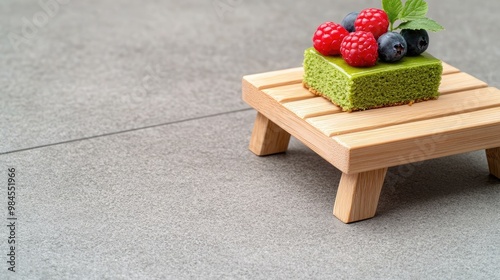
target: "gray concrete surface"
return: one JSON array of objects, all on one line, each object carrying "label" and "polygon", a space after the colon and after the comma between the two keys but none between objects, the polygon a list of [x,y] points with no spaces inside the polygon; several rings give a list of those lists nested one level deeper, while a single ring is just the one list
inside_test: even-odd
[{"label": "gray concrete surface", "polygon": [[[8,272],[9,232],[5,225],[0,231],[0,279],[447,279],[500,279],[500,180],[489,176],[483,151],[430,160],[418,166],[408,175],[385,183],[376,218],[346,226],[330,214],[341,173],[294,138],[287,153],[260,159],[247,150],[255,112],[240,99],[242,75],[299,66],[315,27],[325,20],[340,21],[345,13],[370,6],[379,7],[379,1],[250,1],[61,1],[0,1],[0,132],[0,164],[2,171],[1,218],[8,224],[6,183],[8,167],[16,167],[17,189],[16,273]],[[500,1],[462,2],[429,0],[430,16],[446,26],[446,31],[431,35],[430,53],[494,86],[500,88],[500,53],[497,24]],[[398,175],[398,167],[389,170]]]}]

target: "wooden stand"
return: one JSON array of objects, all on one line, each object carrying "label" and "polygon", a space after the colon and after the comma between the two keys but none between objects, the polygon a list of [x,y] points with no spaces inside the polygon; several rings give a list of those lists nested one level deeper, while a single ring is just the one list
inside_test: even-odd
[{"label": "wooden stand", "polygon": [[243,79],[243,99],[258,111],[249,146],[251,151],[260,156],[286,152],[291,134],[332,164],[342,172],[333,211],[334,215],[342,221],[348,223],[370,218],[375,215],[381,190],[388,167],[401,165],[434,158],[477,150],[485,149],[490,173],[500,179],[500,91],[473,77],[447,64],[443,64],[444,68],[442,80],[439,90],[442,96],[437,100],[407,105],[347,113],[323,98],[314,95],[302,87],[303,68],[296,68],[246,76]]},{"label": "wooden stand", "polygon": [[500,178],[500,148],[494,148],[490,149],[486,149],[486,154],[490,173],[495,176],[495,177]]},{"label": "wooden stand", "polygon": [[257,155],[261,156],[285,152],[287,150],[290,138],[291,135],[280,127],[268,119],[262,114],[258,113],[255,121],[250,142],[249,149]]},{"label": "wooden stand", "polygon": [[333,214],[338,218],[345,223],[353,222],[370,218],[374,216],[376,211],[380,194],[387,170],[387,168],[383,168],[377,170],[364,172],[360,173],[350,174],[343,173],[340,181],[334,206]]}]

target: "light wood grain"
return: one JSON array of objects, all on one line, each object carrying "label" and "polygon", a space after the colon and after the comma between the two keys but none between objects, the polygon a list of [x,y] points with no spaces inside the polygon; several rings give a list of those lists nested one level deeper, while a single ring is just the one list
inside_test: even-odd
[{"label": "light wood grain", "polygon": [[352,174],[342,174],[338,189],[334,206],[333,214],[338,218],[345,223],[349,223],[370,218],[371,218],[375,215],[381,190],[387,170],[387,168],[382,168],[382,169]]},{"label": "light wood grain", "polygon": [[384,167],[396,166],[429,159],[500,146],[500,108],[491,108],[482,110],[402,124],[381,128],[335,136],[333,140],[341,144],[348,150],[349,160],[347,173],[354,173],[376,169]]},{"label": "light wood grain", "polygon": [[243,79],[249,82],[258,89],[262,90],[263,89],[280,86],[296,83],[302,83],[303,75],[303,69],[304,68],[300,67],[288,69],[275,71],[263,73],[244,76]]},{"label": "light wood grain", "polygon": [[252,133],[249,148],[250,150],[257,155],[262,156],[284,152],[287,150],[290,138],[290,134],[264,116],[260,113],[257,114]]},{"label": "light wood grain", "polygon": [[[331,136],[383,127],[398,124],[456,114],[493,107],[500,107],[500,90],[491,87],[459,92],[454,94],[444,95],[437,100],[417,103],[410,105],[389,107],[351,113],[331,114],[307,119],[307,121],[324,133],[328,136]],[[320,111],[320,105],[309,104],[303,107],[294,106],[292,107],[288,104],[293,104],[302,105],[302,102],[285,103],[284,106],[290,109],[302,118],[313,116],[327,111],[326,108]],[[309,99],[307,103],[312,103],[313,99]]]},{"label": "light wood grain", "polygon": [[459,69],[444,62],[442,62],[443,70],[443,75],[449,75],[447,74],[457,73],[461,71]]},{"label": "light wood grain", "polygon": [[339,107],[334,105],[330,101],[323,97],[316,97],[308,99],[292,102],[284,103],[283,106],[287,108],[293,112],[298,116],[303,119],[322,115],[326,114],[341,113],[342,109]]},{"label": "light wood grain", "polygon": [[243,79],[243,100],[273,122],[295,137],[323,158],[342,171],[347,170],[348,157],[346,149],[338,143],[325,135],[276,101],[271,97],[255,87],[249,82]]},{"label": "light wood grain", "polygon": [[262,91],[267,94],[273,98],[277,101],[281,103],[300,100],[316,97],[316,96],[303,87],[302,83],[293,84],[284,86],[273,87]]},{"label": "light wood grain", "polygon": [[491,174],[500,179],[500,147],[494,147],[496,148],[485,149],[486,153],[489,170]]},{"label": "light wood grain", "polygon": [[478,88],[487,87],[487,83],[484,82],[466,73],[461,72],[442,76],[442,80],[438,91],[442,94],[454,93],[455,92],[474,89]]},{"label": "light wood grain", "polygon": [[[272,87],[262,91],[277,101],[284,104],[290,102],[293,104],[286,104],[285,106],[303,118],[325,115],[332,113],[337,113],[341,111],[339,107],[330,102],[324,102],[327,100],[316,99],[308,100],[317,96],[311,93],[303,87],[301,83],[297,83],[284,86]],[[441,84],[439,89],[441,94],[453,93],[460,92],[465,86],[469,89],[481,88],[485,87],[485,83],[471,76],[464,76],[459,73],[459,77],[453,77],[457,73],[443,76]],[[456,81],[465,78],[466,80],[459,83]],[[428,107],[428,102],[424,104]]]}]

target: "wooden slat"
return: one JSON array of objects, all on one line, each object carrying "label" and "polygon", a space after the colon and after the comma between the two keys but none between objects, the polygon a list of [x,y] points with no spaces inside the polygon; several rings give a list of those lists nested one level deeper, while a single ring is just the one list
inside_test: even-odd
[{"label": "wooden slat", "polygon": [[[303,118],[306,118],[340,112],[341,110],[336,106],[325,99],[323,100],[316,98],[316,95],[311,93],[300,84],[293,84],[291,85],[281,86],[263,90],[267,94],[280,103],[285,103],[285,107],[291,110]],[[455,74],[451,74],[443,76],[440,91],[444,94],[458,91],[466,85],[469,89],[482,88],[487,85],[483,82],[471,76],[463,76],[460,72],[458,77],[454,77]],[[456,81],[461,79],[465,79],[458,83]]]},{"label": "wooden slat", "polygon": [[496,107],[449,116],[402,124],[365,131],[350,133],[333,137],[334,141],[344,146],[348,153],[348,168],[347,173],[354,173],[377,169],[385,167],[396,166],[419,161],[482,149],[486,149],[500,146],[500,108]]},{"label": "wooden slat", "polygon": [[[308,122],[328,136],[331,136],[376,128],[403,123],[462,113],[474,110],[495,107],[500,107],[500,90],[491,87],[468,91],[458,92],[454,94],[443,95],[437,100],[416,103],[411,106],[397,106],[357,112],[334,114],[311,118],[307,119]],[[314,115],[315,106],[309,105],[308,107],[298,108],[298,106],[292,107],[292,111],[300,113],[299,117]],[[299,102],[292,102],[299,105]]]},{"label": "wooden slat", "polygon": [[443,73],[441,74],[445,75],[455,73],[461,72],[460,71],[459,69],[452,66],[444,62],[442,62],[443,69]]},{"label": "wooden slat", "polygon": [[474,89],[478,88],[487,87],[487,83],[484,82],[466,73],[460,72],[461,73],[456,73],[442,76],[442,80],[438,91],[442,94],[452,93],[454,92]]},{"label": "wooden slat", "polygon": [[280,103],[293,101],[311,98],[316,96],[303,87],[302,83],[297,84],[293,84],[284,86],[275,87],[263,90],[267,94],[273,98]]},{"label": "wooden slat", "polygon": [[323,97],[316,97],[308,99],[292,102],[284,103],[283,105],[294,113],[301,118],[308,118],[328,114],[338,113],[343,112],[341,108],[335,105],[325,98]]},{"label": "wooden slat", "polygon": [[301,83],[303,78],[303,69],[304,68],[300,67],[288,69],[275,71],[263,73],[244,76],[243,79],[247,81],[259,89],[265,89],[269,88],[297,83]]},{"label": "wooden slat", "polygon": [[[292,84],[301,83],[303,78],[303,67],[298,67],[289,69],[274,71],[244,76],[243,78],[252,84],[259,89],[266,89],[274,87]],[[448,64],[443,62],[443,75],[445,75],[459,72],[460,70]]]}]

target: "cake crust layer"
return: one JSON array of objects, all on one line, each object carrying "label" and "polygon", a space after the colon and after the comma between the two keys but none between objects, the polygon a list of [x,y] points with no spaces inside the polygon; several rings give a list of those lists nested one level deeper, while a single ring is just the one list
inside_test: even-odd
[{"label": "cake crust layer", "polygon": [[395,106],[405,105],[409,105],[410,106],[415,103],[431,100],[435,100],[439,98],[439,96],[426,98],[423,98],[412,100],[403,101],[399,102],[391,103],[364,108],[357,108],[345,109],[334,101],[330,97],[325,95],[311,87],[307,85],[307,83],[303,81],[302,84],[308,91],[316,95],[317,96],[324,97],[337,106],[341,107],[343,111],[348,112],[358,111],[372,109]]}]

